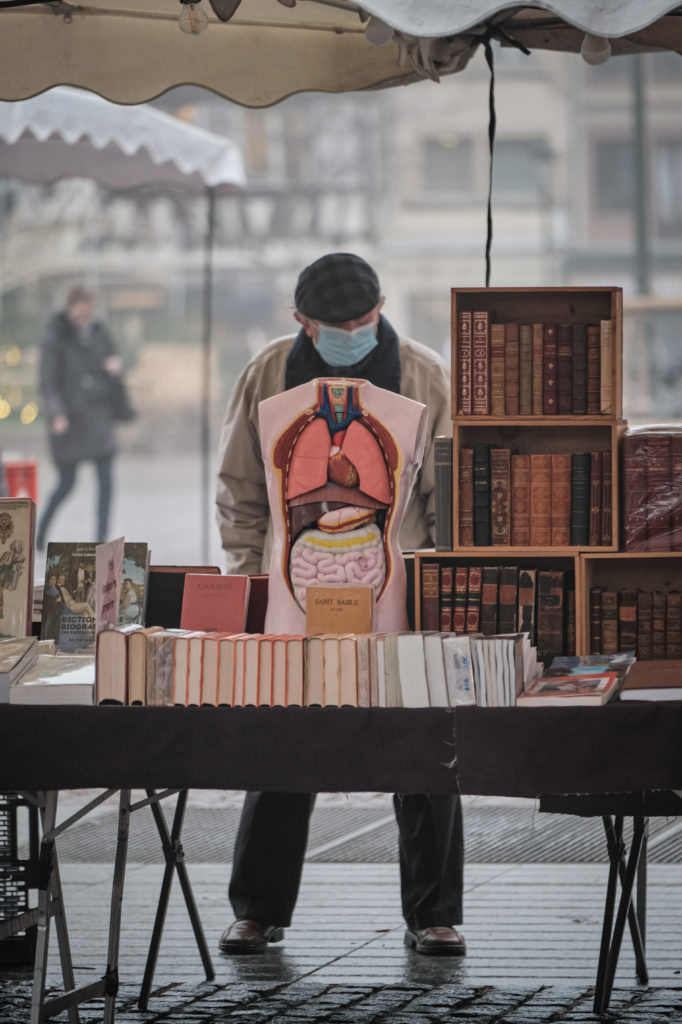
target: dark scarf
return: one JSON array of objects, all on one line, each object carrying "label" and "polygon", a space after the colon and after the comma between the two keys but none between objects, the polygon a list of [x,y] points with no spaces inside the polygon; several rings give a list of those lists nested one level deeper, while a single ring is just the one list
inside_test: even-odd
[{"label": "dark scarf", "polygon": [[367,380],[374,385],[399,394],[401,377],[400,366],[399,339],[395,331],[384,315],[380,316],[377,334],[378,345],[362,360],[353,366],[330,366],[320,357],[314,344],[303,328],[299,332],[287,357],[285,375],[285,391],[317,378],[332,377],[351,377]]}]

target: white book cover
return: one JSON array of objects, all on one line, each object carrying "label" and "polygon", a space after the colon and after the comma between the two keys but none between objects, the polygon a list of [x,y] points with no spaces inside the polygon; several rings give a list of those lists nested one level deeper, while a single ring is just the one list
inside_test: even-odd
[{"label": "white book cover", "polygon": [[428,687],[429,692],[430,706],[437,707],[449,707],[448,691],[446,678],[442,635],[435,633],[424,634],[424,654]]},{"label": "white book cover", "polygon": [[474,638],[470,638],[471,650],[471,660],[473,675],[475,699],[472,703],[476,703],[482,707],[487,706],[486,676],[484,657],[484,638]]},{"label": "white book cover", "polygon": [[377,637],[376,642],[377,683],[378,699],[378,707],[387,707],[386,695],[385,658],[385,635]]},{"label": "white book cover", "polygon": [[9,704],[77,704],[92,705],[94,701],[95,667],[94,657],[87,655],[48,655],[39,655],[34,665],[23,675],[21,679],[10,687]]},{"label": "white book cover", "polygon": [[422,633],[399,633],[397,639],[398,664],[402,707],[429,707],[430,703],[424,652],[424,639]]},{"label": "white book cover", "polygon": [[7,703],[9,699],[9,689],[11,685],[19,680],[25,672],[34,665],[38,656],[38,640],[34,637],[0,638],[0,703]]},{"label": "white book cover", "polygon": [[452,707],[476,704],[475,674],[472,662],[475,640],[467,636],[456,636],[450,635],[442,637],[442,648],[446,682],[448,704]]}]

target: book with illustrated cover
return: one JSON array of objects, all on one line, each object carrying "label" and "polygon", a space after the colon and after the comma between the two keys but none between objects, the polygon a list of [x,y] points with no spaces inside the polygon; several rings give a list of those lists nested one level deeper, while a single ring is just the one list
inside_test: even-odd
[{"label": "book with illustrated cover", "polygon": [[7,498],[0,498],[0,637],[23,637],[31,635],[32,625],[34,536],[35,532],[35,503],[29,498]]},{"label": "book with illustrated cover", "polygon": [[615,671],[589,674],[539,676],[515,699],[518,707],[579,706],[600,706],[612,700],[618,693],[623,681]]},{"label": "book with illustrated cover", "polygon": [[9,703],[22,705],[31,704],[46,704],[50,705],[71,704],[92,705],[94,700],[95,672],[95,657],[84,655],[40,654],[34,664],[21,678],[10,687]]}]

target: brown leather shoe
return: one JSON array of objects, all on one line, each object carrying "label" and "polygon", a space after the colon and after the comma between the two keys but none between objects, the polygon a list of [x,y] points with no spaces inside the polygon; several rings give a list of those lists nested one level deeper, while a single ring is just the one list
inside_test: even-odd
[{"label": "brown leather shoe", "polygon": [[276,942],[282,940],[284,936],[284,929],[273,925],[265,925],[251,919],[240,919],[233,922],[223,933],[219,941],[219,949],[223,952],[229,954],[250,954],[261,953],[266,950],[268,942]]},{"label": "brown leather shoe", "polygon": [[407,930],[404,939],[405,945],[413,949],[419,954],[438,956],[457,956],[466,954],[466,943],[464,938],[455,928],[447,926],[432,926],[424,929]]}]

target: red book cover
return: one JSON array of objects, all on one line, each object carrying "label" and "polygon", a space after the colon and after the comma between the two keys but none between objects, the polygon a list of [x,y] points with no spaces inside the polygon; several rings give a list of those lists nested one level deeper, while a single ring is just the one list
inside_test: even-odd
[{"label": "red book cover", "polygon": [[476,566],[469,566],[468,573],[467,606],[466,619],[466,633],[473,633],[479,632],[480,624],[480,615],[482,584],[482,567]]},{"label": "red book cover", "polygon": [[590,507],[589,546],[597,546],[601,544],[602,514],[602,475],[603,465],[602,452],[591,452],[590,482]]},{"label": "red book cover", "polygon": [[526,454],[511,454],[511,545],[528,546],[530,542],[530,457]]},{"label": "red book cover", "polygon": [[557,410],[560,415],[572,414],[572,330],[571,325],[564,323],[557,323],[557,360],[558,382]]},{"label": "red book cover", "polygon": [[505,324],[490,324],[490,411],[493,416],[501,417],[505,415]]},{"label": "red book cover", "polygon": [[459,311],[457,318],[457,372],[458,376],[456,393],[458,397],[459,409],[461,414],[470,415],[472,411],[473,356],[472,335],[472,313],[468,311]]},{"label": "red book cover", "polygon": [[556,324],[545,324],[543,336],[543,415],[557,414],[558,396],[558,390],[557,361],[558,357],[557,334]]},{"label": "red book cover", "polygon": [[454,572],[452,566],[442,565],[440,569],[440,599],[439,603],[440,625],[441,632],[449,632],[453,630],[454,604]]},{"label": "red book cover", "polygon": [[515,633],[517,629],[517,607],[518,601],[519,571],[517,566],[502,565],[499,569],[498,610],[498,632],[503,633]]},{"label": "red book cover", "polygon": [[473,392],[472,407],[474,415],[486,415],[490,413],[489,377],[490,333],[490,315],[488,311],[474,311],[472,317],[473,351]]},{"label": "red book cover", "polygon": [[520,348],[519,325],[515,323],[507,323],[505,327],[505,407],[506,415],[519,415],[520,407]]},{"label": "red book cover", "polygon": [[673,504],[671,512],[672,520],[672,551],[682,551],[682,434],[674,433],[671,439],[672,448],[671,453],[672,497]]},{"label": "red book cover", "polygon": [[459,453],[459,547],[474,546],[473,518],[474,514],[474,485],[473,462],[473,448],[462,448]]},{"label": "red book cover", "polygon": [[436,562],[421,562],[421,630],[426,631],[438,631],[440,627],[440,564]]},{"label": "red book cover", "polygon": [[667,434],[650,433],[647,439],[646,513],[647,527],[647,549],[657,551],[671,550],[672,532],[671,499],[671,436]]},{"label": "red book cover", "polygon": [[551,458],[551,546],[568,546],[570,542],[571,492],[571,453],[552,453]]},{"label": "red book cover", "polygon": [[587,415],[600,414],[601,400],[601,379],[600,372],[601,350],[601,331],[599,325],[587,325]]},{"label": "red book cover", "polygon": [[637,592],[633,589],[621,589],[619,593],[618,610],[618,651],[635,651],[637,643]]},{"label": "red book cover", "polygon": [[187,629],[239,633],[245,630],[250,589],[250,578],[244,575],[186,574],[184,586],[180,624],[180,628]]},{"label": "red book cover", "polygon": [[544,345],[543,341],[544,327],[543,323],[533,323],[532,328],[532,409],[533,415],[543,415],[543,361]]},{"label": "red book cover", "polygon": [[453,631],[458,634],[464,634],[466,630],[467,600],[468,584],[468,571],[466,567],[457,567],[455,574],[454,589],[455,593],[454,600],[454,604]]},{"label": "red book cover", "polygon": [[519,328],[519,413],[523,416],[532,415],[533,411],[532,393],[533,389],[533,343],[532,326],[528,324],[521,324]]},{"label": "red book cover", "polygon": [[530,455],[530,546],[551,546],[551,511],[552,497],[551,458],[550,454],[535,453]]},{"label": "red book cover", "polygon": [[491,516],[491,544],[508,546],[510,542],[511,530],[510,503],[510,491],[511,487],[510,472],[510,450],[503,448],[490,448],[490,494]]}]

